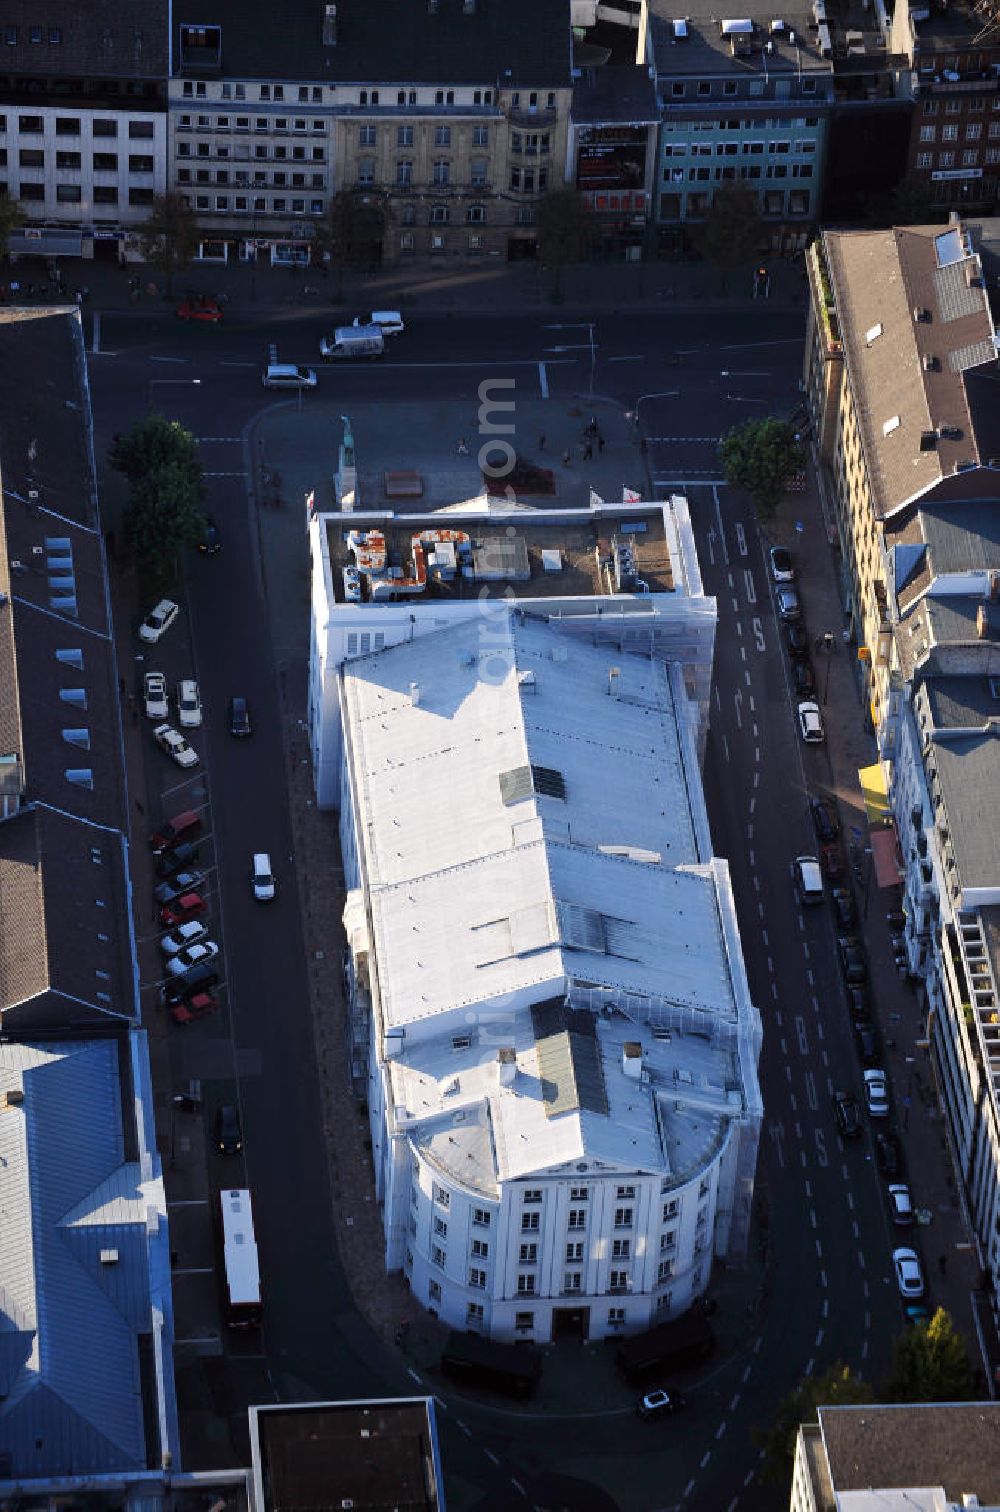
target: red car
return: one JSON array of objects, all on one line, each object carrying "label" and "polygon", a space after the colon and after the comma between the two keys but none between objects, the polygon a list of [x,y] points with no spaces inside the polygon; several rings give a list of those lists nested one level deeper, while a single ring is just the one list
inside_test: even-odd
[{"label": "red car", "polygon": [[189,999],[170,1004],[170,1010],[175,1023],[186,1025],[211,1014],[218,1010],[220,1005],[218,997],[209,990],[193,994]]},{"label": "red car", "polygon": [[208,296],[199,296],[185,299],[176,310],[176,314],[179,319],[203,321],[211,323],[219,323],[222,319],[222,309],[217,300]]},{"label": "red car", "polygon": [[829,843],[820,847],[820,862],[825,876],[831,880],[836,880],[842,877],[844,873],[844,864],[843,853],[837,843]]},{"label": "red car", "polygon": [[194,919],[203,914],[208,907],[204,898],[196,892],[189,892],[183,894],[162,908],[160,914],[161,925],[167,928],[181,924]]}]

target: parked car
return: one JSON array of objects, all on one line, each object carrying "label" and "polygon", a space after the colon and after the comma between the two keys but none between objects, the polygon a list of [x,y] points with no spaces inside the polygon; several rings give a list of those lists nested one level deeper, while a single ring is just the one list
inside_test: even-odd
[{"label": "parked car", "polygon": [[840,879],[844,873],[844,860],[842,851],[837,841],[820,846],[820,861],[825,877],[829,880],[834,881]]},{"label": "parked car", "polygon": [[213,940],[201,940],[177,951],[166,963],[166,972],[171,975],[181,977],[193,966],[209,962],[219,954],[219,945]]},{"label": "parked car", "polygon": [[860,1137],[862,1130],[860,1115],[857,1103],[854,1097],[844,1092],[835,1092],[833,1097],[835,1118],[841,1133],[846,1138],[855,1138]]},{"label": "parked car", "polygon": [[217,523],[211,515],[203,512],[203,525],[201,535],[198,541],[198,551],[202,554],[208,555],[215,554],[221,551],[222,547],[221,535]]},{"label": "parked car", "polygon": [[801,618],[801,607],[798,595],[795,588],[786,583],[778,583],[775,592],[775,599],[778,615],[783,621],[797,620]]},{"label": "parked car", "polygon": [[229,728],[230,734],[236,737],[248,737],[252,732],[251,718],[248,702],[243,696],[233,696],[229,702]]},{"label": "parked car", "polygon": [[189,891],[181,894],[162,906],[160,912],[160,922],[163,927],[170,928],[201,916],[207,911],[207,902],[197,891]]},{"label": "parked car", "polygon": [[925,1285],[919,1258],[912,1248],[902,1247],[893,1251],[893,1262],[897,1284],[900,1294],[907,1299],[919,1299],[924,1295]]},{"label": "parked car", "polygon": [[867,1018],[870,1011],[870,996],[866,983],[845,983],[849,1007],[853,1017],[857,1019]]},{"label": "parked car", "polygon": [[826,844],[836,839],[840,832],[840,824],[835,808],[830,801],[818,796],[812,796],[809,801],[811,816],[818,841],[822,844]]},{"label": "parked car", "polygon": [[175,1022],[185,1025],[216,1012],[220,1006],[220,999],[211,990],[203,990],[192,993],[187,997],[170,1002],[170,1012]]},{"label": "parked car", "polygon": [[818,704],[813,700],[799,702],[797,709],[799,730],[802,740],[806,743],[822,743],[825,739],[825,733]]},{"label": "parked car", "polygon": [[846,930],[851,929],[856,922],[856,908],[852,892],[848,887],[840,886],[832,889],[830,894],[838,926]]},{"label": "parked car", "polygon": [[216,324],[221,323],[223,316],[222,308],[217,300],[206,295],[188,297],[177,307],[176,314],[177,318],[186,321],[195,321]]},{"label": "parked car", "polygon": [[193,810],[187,810],[176,814],[159,826],[157,830],[152,834],[150,842],[152,850],[156,854],[172,849],[182,841],[189,841],[195,836],[201,833],[202,823],[199,813]]},{"label": "parked car", "polygon": [[796,575],[793,559],[791,553],[787,548],[780,546],[770,547],[770,560],[773,579],[775,583],[785,583],[792,582]]},{"label": "parked car", "polygon": [[886,1072],[881,1069],[866,1069],[863,1074],[865,1095],[870,1118],[887,1118],[889,1111],[889,1105]]},{"label": "parked car", "polygon": [[199,845],[193,842],[184,842],[158,856],[156,871],[160,878],[167,879],[179,874],[191,875],[187,870],[191,864],[197,860],[199,855]]},{"label": "parked car", "polygon": [[810,697],[815,693],[816,689],[815,677],[811,663],[805,655],[791,661],[791,668],[794,691],[797,697]]},{"label": "parked car", "polygon": [[192,679],[184,679],[179,682],[177,690],[178,720],[181,728],[191,728],[200,726],[202,722],[202,709],[198,684]]},{"label": "parked car", "polygon": [[839,936],[837,941],[840,964],[845,981],[849,983],[863,983],[867,981],[868,974],[866,957],[860,941],[854,936]]},{"label": "parked car", "polygon": [[879,1046],[876,1032],[872,1025],[864,1020],[855,1022],[854,1027],[859,1052],[864,1066],[872,1066],[877,1065],[879,1058]]},{"label": "parked car", "polygon": [[203,873],[195,871],[177,873],[170,880],[159,883],[154,890],[155,901],[164,906],[171,905],[185,895],[190,894],[196,895],[204,886],[206,879]]},{"label": "parked car", "polygon": [[315,371],[303,366],[280,364],[269,364],[262,375],[262,385],[268,389],[285,389],[297,391],[316,388],[317,380]]},{"label": "parked car", "polygon": [[378,325],[385,337],[402,334],[406,327],[400,312],[393,310],[375,310],[367,317],[354,317],[353,326]]},{"label": "parked car", "polygon": [[809,640],[807,631],[801,621],[788,621],[783,624],[786,645],[792,660],[800,660],[809,656]]},{"label": "parked car", "polygon": [[139,626],[139,635],[142,640],[149,643],[156,643],[176,620],[180,608],[177,603],[168,599],[162,599],[145,617]]},{"label": "parked car", "polygon": [[163,673],[151,670],[144,675],[143,684],[143,692],[144,710],[147,717],[161,721],[168,716],[168,701],[166,679]]},{"label": "parked car", "polygon": [[664,1387],[651,1390],[639,1399],[636,1409],[639,1416],[649,1419],[672,1415],[685,1406],[685,1397],[673,1387]]},{"label": "parked car", "polygon": [[887,1177],[895,1177],[900,1168],[901,1162],[900,1149],[898,1141],[892,1134],[876,1133],[874,1137],[876,1159],[880,1172]]},{"label": "parked car", "polygon": [[207,926],[195,918],[182,924],[170,933],[163,936],[160,941],[161,951],[168,957],[178,956],[189,946],[193,945],[206,938],[208,934]]},{"label": "parked car", "polygon": [[183,769],[190,769],[199,763],[199,757],[180,732],[165,722],[154,729],[154,737],[162,750],[167,754]]},{"label": "parked car", "polygon": [[905,1183],[890,1183],[887,1188],[891,1215],[893,1223],[898,1226],[911,1226],[914,1220],[914,1214],[911,1196],[909,1188]]},{"label": "parked car", "polygon": [[276,886],[269,854],[261,852],[252,854],[252,882],[254,897],[257,901],[272,901],[275,896]]},{"label": "parked car", "polygon": [[215,1140],[219,1152],[225,1155],[236,1155],[242,1151],[242,1140],[241,1123],[237,1106],[230,1104],[223,1104],[217,1108],[215,1116]]},{"label": "parked car", "polygon": [[194,966],[181,976],[171,976],[164,981],[161,991],[165,1001],[172,1004],[181,1002],[190,998],[194,993],[211,990],[217,986],[219,979],[217,970],[213,961],[207,961]]}]

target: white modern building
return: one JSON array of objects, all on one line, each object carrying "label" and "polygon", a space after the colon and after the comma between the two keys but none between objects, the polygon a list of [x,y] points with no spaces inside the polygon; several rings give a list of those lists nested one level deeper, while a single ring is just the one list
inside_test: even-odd
[{"label": "white modern building", "polygon": [[457,511],[395,513],[389,510],[316,514],[309,522],[312,598],[309,691],[310,744],[319,806],[332,807],[339,803],[341,784],[340,668],[346,661],[472,619],[487,640],[492,619],[502,606],[520,606],[533,617],[556,623],[566,635],[680,665],[689,701],[683,711],[700,749],[706,733],[716,622],[715,599],[704,592],[686,498],[677,495],[660,504],[603,502],[594,495],[590,508],[538,509],[474,500]]},{"label": "white modern building", "polygon": [[712,852],[698,766],[696,711],[680,663],[632,650],[601,630],[595,607],[583,634],[571,604],[566,624],[551,606],[507,600],[447,615],[382,647],[341,661],[335,672],[344,735],[339,794],[354,1029],[367,1033],[367,1079],[377,1196],[383,1212],[387,1267],[404,1271],[418,1300],[450,1324],[504,1338],[605,1337],[683,1312],[707,1285],[713,1256],[740,1256],[746,1245],[762,1108],[757,1076],[762,1027],[748,990],[728,869]]}]

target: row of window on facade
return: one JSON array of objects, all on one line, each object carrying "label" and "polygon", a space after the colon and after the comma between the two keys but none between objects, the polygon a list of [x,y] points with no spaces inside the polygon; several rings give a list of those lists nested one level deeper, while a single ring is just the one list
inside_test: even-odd
[{"label": "row of window on facade", "polygon": [[[983,134],[982,123],[976,122],[966,122],[964,130],[964,141],[980,141]],[[934,143],[937,139],[937,128],[933,126],[922,126],[919,131],[919,139],[921,143]],[[957,142],[959,138],[959,127],[955,125],[941,127],[940,141]],[[988,137],[992,140],[1000,140],[1000,122],[990,122],[988,129]]]},{"label": "row of window on facade", "polygon": [[[677,80],[670,82],[670,97],[675,100],[687,97],[689,89],[693,86],[692,92],[696,97],[705,98],[720,94],[724,97],[734,97],[738,95],[760,96],[764,94],[766,79],[735,80],[723,80],[721,91],[718,80],[685,81]],[[798,83],[799,90],[803,95],[816,94],[817,79],[800,76]]]},{"label": "row of window on facade", "polygon": [[[987,107],[987,99],[983,96],[961,96],[963,97],[944,100],[944,114],[950,115],[983,113]],[[926,116],[937,116],[942,102],[936,99],[925,99],[922,104],[922,113]],[[991,99],[989,108],[995,112],[1000,111],[1000,94]]]},{"label": "row of window on facade", "polygon": [[708,119],[701,121],[665,122],[661,129],[665,139],[677,134],[690,136],[706,133],[714,135],[721,131],[739,132],[743,134],[766,132],[770,130],[789,131],[816,129],[819,125],[819,116],[790,117],[779,117]]},{"label": "row of window on facade", "polygon": [[[928,152],[917,153],[914,166],[918,169],[950,169],[957,166],[955,151],[942,151],[936,155]],[[976,167],[981,161],[987,166],[1000,166],[1000,147],[987,148],[984,156],[981,155],[981,149],[966,149],[961,152],[961,167]]]},{"label": "row of window on facade", "polygon": [[[9,185],[0,179],[0,196],[5,196],[9,193],[20,202],[42,202],[47,198],[45,183],[34,183],[22,180],[19,185]],[[118,205],[123,198],[117,185],[93,185],[89,195],[94,205]],[[81,186],[77,184],[57,184],[55,188],[55,202],[61,204],[82,204],[84,200]],[[126,202],[133,207],[147,207],[153,204],[154,192],[152,187],[129,187]]]},{"label": "row of window on facade", "polygon": [[[255,144],[252,155],[255,160],[298,161],[325,162],[327,157],[326,147],[321,145],[304,146],[294,145],[290,146],[280,143]],[[181,141],[176,144],[176,154],[178,158],[189,158],[193,156],[202,159],[249,161],[251,156],[249,144],[236,144],[232,148],[226,143],[197,143],[193,154],[191,142]]]},{"label": "row of window on facade", "polygon": [[[80,137],[83,133],[82,118],[57,116],[49,120],[56,136]],[[17,131],[21,135],[45,135],[46,120],[42,115],[23,114],[15,117]],[[89,121],[92,135],[96,137],[117,137],[119,133],[119,121],[113,118],[92,117]],[[152,139],[155,134],[154,122],[150,120],[128,121],[128,139]],[[0,114],[0,135],[8,130],[6,116]]]},{"label": "row of window on facade", "polygon": [[690,182],[730,181],[734,180],[749,181],[764,179],[776,180],[788,178],[811,179],[814,173],[813,164],[794,164],[789,166],[783,165],[770,165],[765,170],[759,165],[744,165],[740,167],[718,167],[713,170],[707,167],[690,168],[686,170],[677,168],[663,170],[663,183],[680,184],[686,179]]},{"label": "row of window on facade", "polygon": [[[712,202],[711,194],[703,192],[689,192],[685,194],[661,194],[659,219],[664,222],[676,221],[682,218],[698,218],[706,214]],[[762,195],[760,208],[763,215],[778,216],[787,213],[794,216],[806,216],[809,212],[809,195],[802,191],[793,191],[787,197],[787,211],[785,194],[781,191],[768,190]]]},{"label": "row of window on facade", "polygon": [[817,152],[817,141],[813,139],[796,140],[783,138],[766,142],[762,140],[742,140],[738,142],[699,142],[665,143],[661,154],[666,159],[688,156],[723,156],[728,157],[741,155],[756,156],[783,156],[787,155],[810,156]]},{"label": "row of window on facade", "polygon": [[[60,27],[55,25],[44,26],[37,24],[30,24],[24,28],[24,34],[27,41],[32,45],[38,45],[44,43],[51,45],[59,45],[62,41],[62,31]],[[17,24],[7,24],[3,27],[4,45],[14,47],[18,45],[21,30]]]},{"label": "row of window on facade", "polygon": [[[46,168],[45,149],[21,148],[17,155],[18,166],[22,168]],[[83,164],[82,154],[77,151],[61,150],[56,152],[54,161],[56,169],[65,171],[82,170]],[[117,153],[93,153],[90,158],[93,172],[119,172],[119,158]],[[127,170],[131,173],[154,173],[155,160],[152,155],[129,154]],[[8,162],[8,150],[0,147],[0,165],[6,166]]]},{"label": "row of window on facade", "polygon": [[[533,1311],[517,1311],[515,1315],[515,1331],[520,1334],[530,1334],[534,1332],[535,1324],[535,1315]],[[482,1303],[468,1302],[466,1316],[467,1325],[471,1328],[481,1327],[485,1321],[485,1309]],[[625,1307],[613,1306],[608,1309],[607,1324],[609,1329],[616,1330],[624,1328],[627,1320]],[[432,1279],[428,1283],[428,1301],[432,1307],[440,1304],[442,1295],[440,1284]],[[669,1311],[672,1301],[671,1295],[668,1293],[657,1300],[657,1311]],[[407,1261],[412,1264],[410,1256]]]},{"label": "row of window on facade", "polygon": [[[395,103],[397,107],[432,105],[440,107],[471,103],[474,107],[494,105],[495,91],[491,89],[460,90],[457,101],[455,89],[434,89],[396,88]],[[263,103],[283,103],[286,98],[286,85],[265,83],[248,86],[244,83],[223,82],[219,87],[218,97],[224,100],[244,101],[253,98]],[[375,107],[392,104],[392,91],[375,88],[358,89],[356,99],[352,91],[330,87],[329,101],[345,106]],[[294,97],[299,104],[324,104],[324,90],[322,86],[308,85],[288,86],[288,101]],[[206,82],[183,81],[181,91],[183,99],[204,99],[216,97],[214,87],[211,96]],[[540,92],[532,91],[525,95],[527,109],[542,109]],[[556,109],[556,92],[546,92],[544,109]],[[515,90],[510,97],[511,108],[521,108],[521,93]],[[247,94],[248,87],[257,93]]]}]

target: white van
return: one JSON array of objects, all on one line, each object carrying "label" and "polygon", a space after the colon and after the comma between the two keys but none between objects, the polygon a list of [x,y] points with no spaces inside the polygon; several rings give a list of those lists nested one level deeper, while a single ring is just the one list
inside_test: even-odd
[{"label": "white van", "polygon": [[276,886],[268,853],[254,853],[252,859],[252,881],[254,896],[257,901],[272,901],[275,896]]},{"label": "white van", "polygon": [[323,337],[320,344],[320,354],[326,361],[341,358],[373,358],[381,356],[384,350],[383,330],[377,325],[355,325],[337,328],[332,338]]},{"label": "white van", "polygon": [[312,369],[292,364],[271,363],[266,368],[262,376],[262,385],[268,389],[281,389],[298,390],[315,388],[317,384],[316,374]]}]

